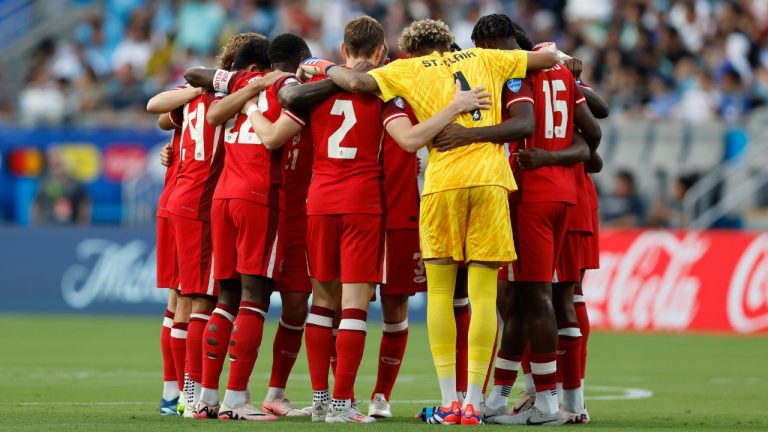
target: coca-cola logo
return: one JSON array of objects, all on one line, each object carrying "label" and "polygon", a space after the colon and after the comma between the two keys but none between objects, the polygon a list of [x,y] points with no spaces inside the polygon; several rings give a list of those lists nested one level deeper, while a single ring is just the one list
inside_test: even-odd
[{"label": "coca-cola logo", "polygon": [[61,290],[63,298],[68,305],[75,309],[83,309],[98,302],[128,303],[132,304],[146,302],[162,303],[166,302],[167,292],[156,288],[156,261],[154,248],[150,248],[143,240],[134,240],[124,244],[99,238],[89,238],[81,241],[76,248],[76,255],[78,263],[71,266],[64,272],[61,282]]},{"label": "coca-cola logo", "polygon": [[601,254],[601,270],[587,273],[588,277],[583,285],[590,309],[590,320],[596,324],[618,329],[684,330],[688,327],[695,315],[698,306],[697,299],[701,285],[699,278],[691,273],[691,267],[705,254],[709,243],[697,233],[689,233],[680,238],[671,231],[649,231],[639,234],[624,252],[605,252]]},{"label": "coca-cola logo", "polygon": [[728,317],[732,327],[737,331],[745,333],[768,329],[768,235],[760,235],[753,240],[743,253],[733,273],[728,294]]}]

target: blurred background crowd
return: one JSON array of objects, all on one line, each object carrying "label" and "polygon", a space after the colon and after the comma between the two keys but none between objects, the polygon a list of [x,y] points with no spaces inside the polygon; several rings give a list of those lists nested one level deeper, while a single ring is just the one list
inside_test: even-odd
[{"label": "blurred background crowd", "polygon": [[471,29],[479,17],[488,13],[505,12],[526,28],[534,41],[555,41],[562,50],[586,60],[584,80],[596,86],[610,101],[614,115],[704,122],[719,118],[736,122],[754,107],[768,101],[768,0],[411,0],[188,0],[104,0],[103,5],[84,15],[72,33],[45,40],[37,46],[22,88],[15,101],[6,101],[5,115],[27,125],[88,123],[136,123],[130,111],[142,111],[146,100],[157,91],[182,82],[183,71],[189,66],[216,64],[215,55],[226,39],[237,32],[255,31],[272,37],[282,32],[293,32],[307,39],[315,55],[337,60],[345,22],[354,15],[369,14],[384,24],[394,56],[398,56],[397,41],[402,29],[413,20],[427,17],[440,18],[450,24],[461,47],[471,47]]},{"label": "blurred background crowd", "polygon": [[[444,20],[451,26],[461,47],[472,47],[471,30],[480,16],[503,11],[527,29],[533,41],[554,41],[561,50],[584,60],[583,80],[597,89],[610,103],[613,132],[603,135],[608,171],[600,183],[605,224],[617,226],[684,226],[683,199],[703,174],[747,148],[746,126],[751,113],[768,101],[768,0],[228,0],[6,0],[0,3],[0,17],[5,33],[0,32],[0,50],[13,47],[12,32],[23,33],[38,19],[61,27],[27,46],[23,63],[5,62],[0,70],[0,125],[33,129],[52,127],[80,130],[109,127],[153,131],[156,119],[145,112],[146,101],[155,93],[182,83],[185,69],[201,65],[215,67],[219,49],[232,34],[253,31],[272,36],[288,31],[306,38],[314,55],[339,61],[344,24],[351,17],[367,13],[385,26],[392,56],[401,56],[396,44],[403,28],[414,20],[430,17]],[[38,184],[31,218],[42,220],[58,215],[65,221],[90,221],[78,210],[90,203],[82,186],[50,187],[60,183],[48,160],[47,176],[33,172],[31,176],[52,179]],[[669,143],[656,136],[655,124],[672,124],[681,129]],[[76,205],[61,206],[55,211],[56,200],[45,198],[49,191],[71,194]],[[26,27],[12,13],[29,5],[32,11]],[[621,122],[648,124],[639,132],[627,131]],[[722,198],[721,187],[712,187],[710,204]],[[49,158],[49,142],[42,146],[41,159]],[[761,190],[768,196],[768,182],[759,177]],[[634,142],[641,142],[645,150],[633,154]],[[636,166],[642,159],[658,163],[647,167]],[[716,147],[702,147],[701,139],[715,142]],[[713,124],[720,125],[716,132],[701,132]],[[740,185],[739,178],[730,178],[731,185]],[[9,26],[18,20],[19,31]]]}]

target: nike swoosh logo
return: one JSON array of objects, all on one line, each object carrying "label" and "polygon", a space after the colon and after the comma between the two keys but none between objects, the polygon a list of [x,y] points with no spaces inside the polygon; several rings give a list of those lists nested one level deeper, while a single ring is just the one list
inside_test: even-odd
[{"label": "nike swoosh logo", "polygon": [[542,425],[552,423],[557,421],[555,420],[551,420],[539,422],[533,422],[529,417],[526,421],[526,425]]}]

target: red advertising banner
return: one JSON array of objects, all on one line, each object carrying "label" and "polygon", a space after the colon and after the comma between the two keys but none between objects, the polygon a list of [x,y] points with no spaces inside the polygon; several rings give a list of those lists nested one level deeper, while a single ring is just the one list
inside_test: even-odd
[{"label": "red advertising banner", "polygon": [[660,230],[614,231],[601,231],[600,258],[601,269],[588,271],[583,285],[592,326],[615,330],[692,331],[708,331],[750,333],[768,333],[768,233],[755,233],[736,231],[672,231]]}]

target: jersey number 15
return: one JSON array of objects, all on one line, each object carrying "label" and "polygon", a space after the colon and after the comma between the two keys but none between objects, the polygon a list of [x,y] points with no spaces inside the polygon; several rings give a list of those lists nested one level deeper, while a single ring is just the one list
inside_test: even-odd
[{"label": "jersey number 15", "polygon": [[[569,118],[568,110],[568,106],[565,100],[558,99],[559,93],[567,91],[565,84],[562,80],[553,80],[555,81],[542,80],[542,88],[545,98],[545,137],[550,139],[554,137],[559,138],[565,138],[567,130],[566,126]],[[558,126],[554,126],[554,115],[555,111],[561,113],[561,120]]]}]

